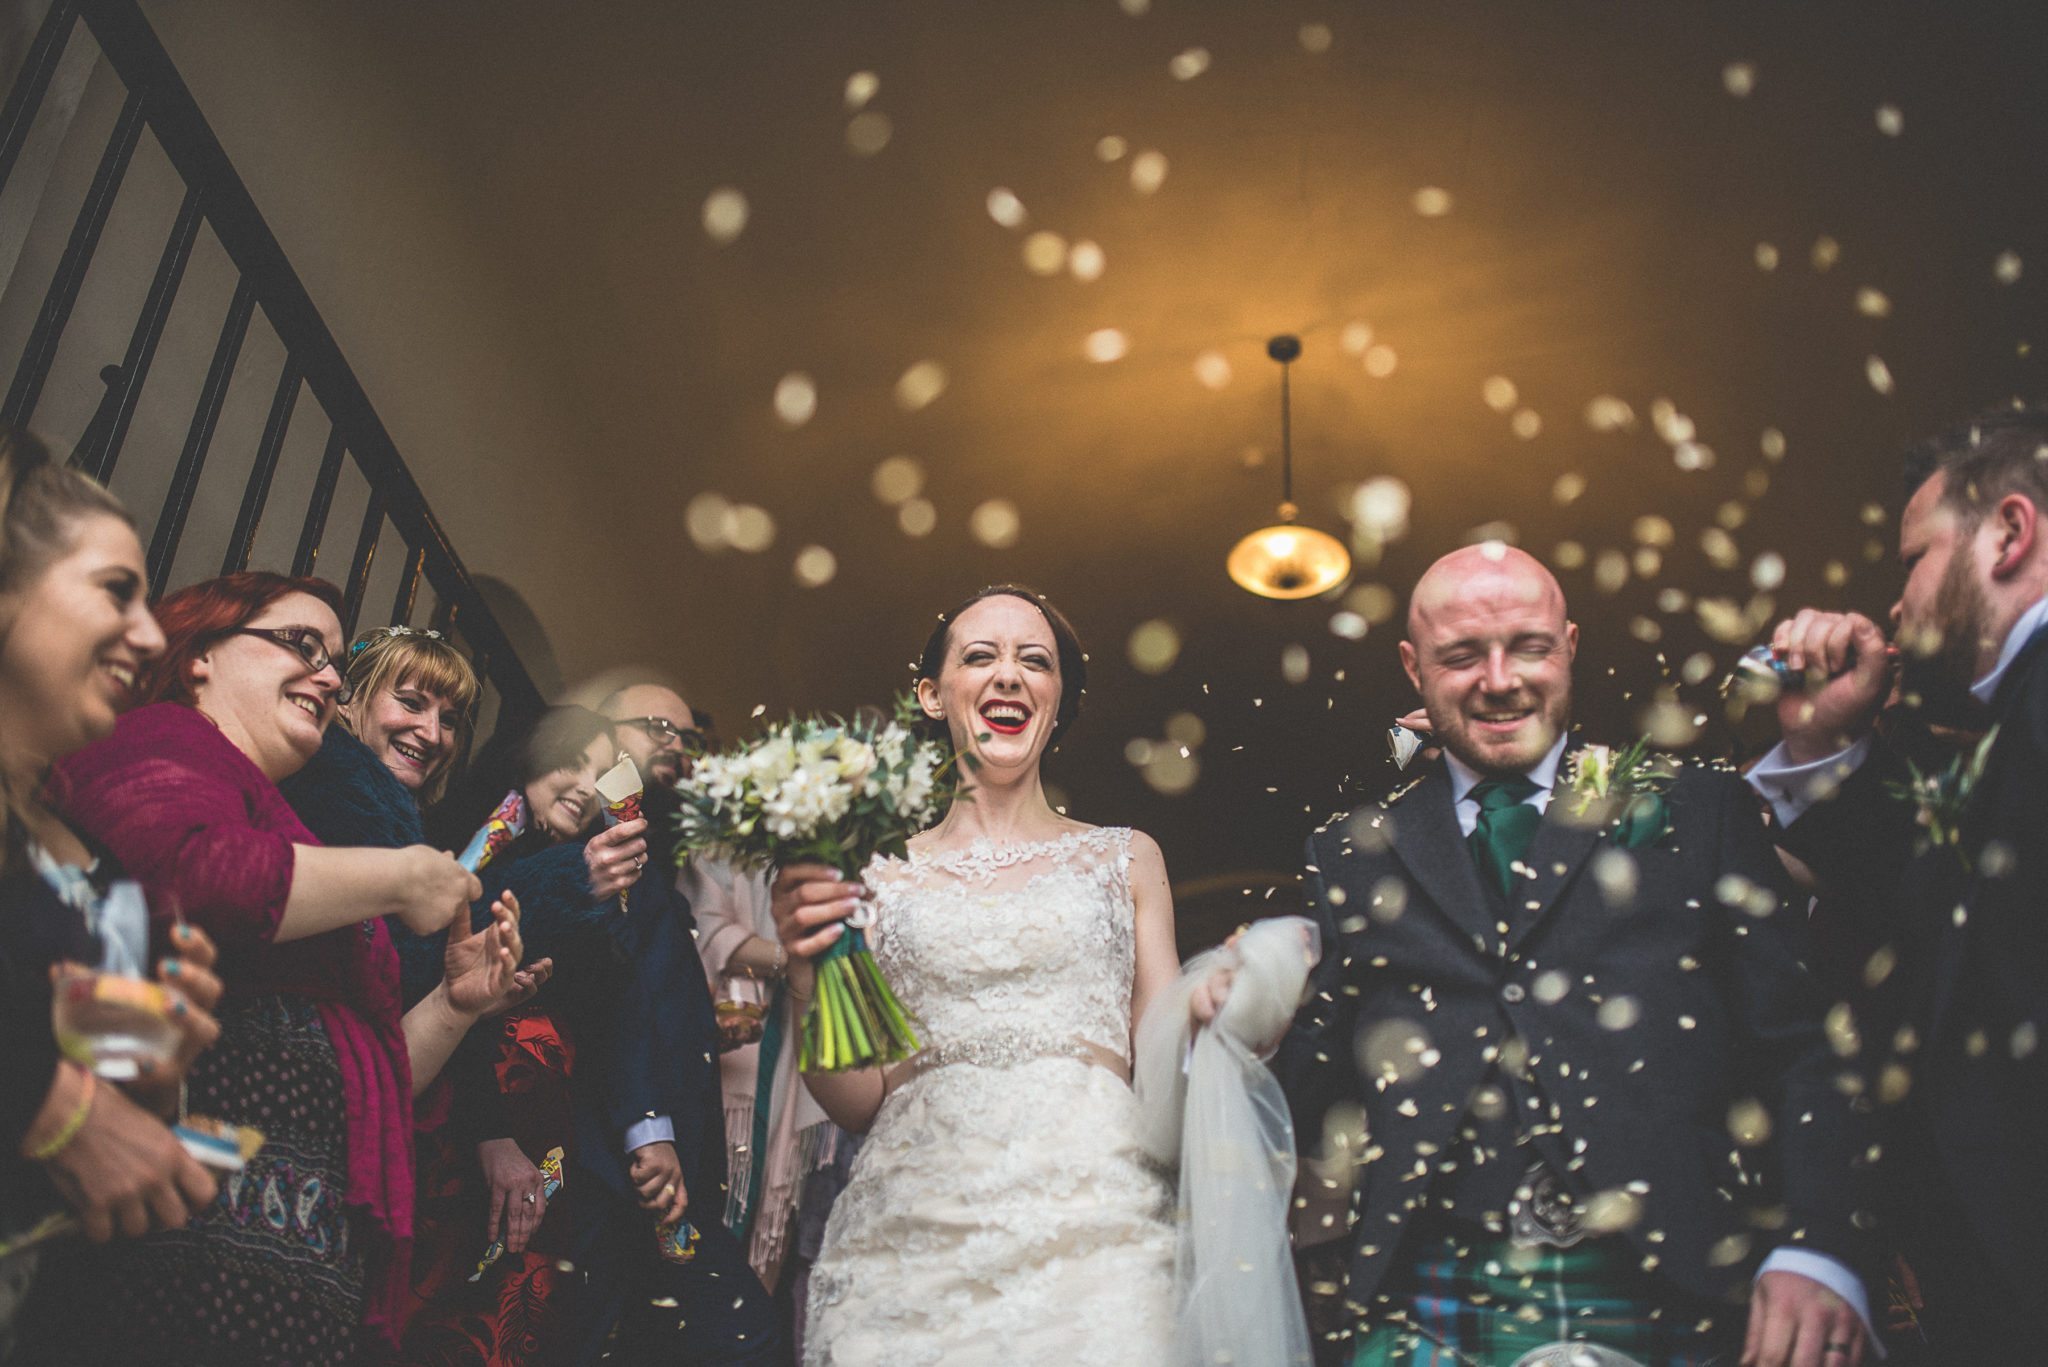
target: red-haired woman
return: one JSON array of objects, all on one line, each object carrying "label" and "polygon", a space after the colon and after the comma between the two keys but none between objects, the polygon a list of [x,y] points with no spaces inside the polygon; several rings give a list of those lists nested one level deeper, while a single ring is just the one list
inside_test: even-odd
[{"label": "red-haired woman", "polygon": [[[249,571],[195,585],[164,598],[156,612],[168,642],[141,689],[150,703],[123,716],[112,736],[72,756],[59,770],[64,811],[146,885],[155,917],[183,916],[216,939],[229,994],[219,1010],[222,1038],[189,1076],[192,1110],[259,1128],[268,1142],[193,1225],[96,1253],[70,1269],[79,1279],[61,1344],[74,1361],[353,1363],[391,1338],[391,1315],[405,1282],[412,1209],[411,1103],[478,1016],[527,998],[534,984],[518,971],[517,903],[500,904],[482,934],[471,933],[467,908],[479,885],[449,855],[422,845],[399,849],[324,849],[295,816],[275,786],[317,752],[347,688],[334,660],[343,647],[338,590],[322,581]],[[397,965],[384,915],[424,934],[451,927],[442,983],[402,1015]]]}]

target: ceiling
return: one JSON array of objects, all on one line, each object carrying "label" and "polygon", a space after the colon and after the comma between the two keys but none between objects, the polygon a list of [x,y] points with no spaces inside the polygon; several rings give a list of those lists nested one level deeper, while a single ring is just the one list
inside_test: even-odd
[{"label": "ceiling", "polygon": [[[1392,780],[1382,733],[1411,699],[1395,658],[1399,616],[1349,640],[1330,628],[1346,601],[1266,603],[1223,578],[1223,553],[1278,501],[1278,375],[1264,340],[1300,334],[1292,420],[1304,520],[1342,532],[1345,490],[1387,476],[1411,491],[1408,527],[1355,576],[1350,609],[1378,618],[1434,556],[1479,534],[1506,535],[1557,565],[1583,632],[1580,717],[1610,737],[1633,734],[1663,672],[1706,650],[1718,678],[1738,647],[1701,629],[1695,599],[1751,600],[1759,555],[1783,557],[1777,602],[1887,606],[1895,455],[1908,438],[1983,403],[2044,389],[2038,353],[2048,234],[2034,197],[2048,163],[2048,101],[2036,70],[2048,22],[2026,6],[1185,2],[613,4],[361,3],[290,21],[335,82],[286,100],[301,121],[362,113],[459,214],[469,264],[498,296],[491,331],[546,378],[559,458],[522,482],[528,521],[460,535],[462,551],[525,598],[566,678],[631,659],[665,667],[735,735],[755,709],[847,708],[888,696],[936,614],[982,583],[1018,579],[1042,588],[1076,620],[1094,655],[1087,714],[1048,772],[1078,817],[1150,829],[1209,920],[1291,870],[1312,819]],[[1126,753],[1186,712],[1203,723],[1192,787],[1162,794]],[[773,542],[759,552],[699,547],[686,513],[706,493],[768,513]],[[913,537],[870,485],[879,462],[914,459],[937,525]],[[461,486],[405,428],[404,375],[371,390],[430,490]],[[1164,673],[1133,667],[1128,640],[1147,621],[1169,623],[1180,649]],[[185,0],[177,22],[187,49],[250,8]],[[706,232],[706,197],[726,186],[745,196],[745,228],[727,242]],[[1025,262],[1037,231],[1100,248],[1097,279],[1041,241],[1052,276]],[[992,499],[1015,510],[1015,544],[985,545],[970,517]],[[1679,689],[1680,712],[1708,714],[1707,747],[1729,743],[1707,682]],[[816,411],[795,424],[775,404],[785,376],[809,377]],[[1593,574],[1604,550],[1632,557],[1646,536],[1659,552],[1616,583]],[[830,582],[804,587],[792,567],[807,546],[831,552]],[[919,408],[898,387],[921,362],[944,390]],[[1090,360],[1087,340],[1105,328],[1123,335],[1121,359]],[[289,218],[295,183],[274,176],[256,192]],[[1720,520],[1734,549],[1718,567],[1699,539]],[[1024,207],[1020,228],[991,216],[998,187]],[[1150,194],[1132,179],[1144,151],[1166,168]],[[293,248],[315,289],[340,267]]]}]

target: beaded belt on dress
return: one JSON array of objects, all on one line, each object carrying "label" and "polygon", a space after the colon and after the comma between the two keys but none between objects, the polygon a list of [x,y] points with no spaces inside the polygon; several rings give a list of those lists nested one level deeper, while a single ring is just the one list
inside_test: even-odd
[{"label": "beaded belt on dress", "polygon": [[941,1042],[922,1049],[903,1065],[914,1074],[957,1063],[971,1063],[985,1067],[1006,1068],[1045,1058],[1068,1058],[1102,1067],[1128,1082],[1130,1065],[1114,1051],[1079,1036],[1058,1036],[1039,1031],[1019,1029],[999,1029]]}]

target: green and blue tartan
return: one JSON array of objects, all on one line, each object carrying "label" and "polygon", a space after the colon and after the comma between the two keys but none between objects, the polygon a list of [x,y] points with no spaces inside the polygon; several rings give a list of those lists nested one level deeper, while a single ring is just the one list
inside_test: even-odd
[{"label": "green and blue tartan", "polygon": [[[1506,1239],[1461,1229],[1447,1233],[1420,1231],[1409,1241],[1414,1251],[1382,1286],[1390,1304],[1359,1329],[1349,1367],[1511,1367],[1546,1346],[1579,1342],[1611,1349],[1646,1367],[1733,1367],[1740,1355],[1743,1312],[1740,1307],[1703,1307],[1642,1271],[1640,1251],[1620,1237],[1587,1239],[1572,1247],[1517,1247]],[[1577,1367],[1569,1350],[1534,1359],[1549,1367]]]}]

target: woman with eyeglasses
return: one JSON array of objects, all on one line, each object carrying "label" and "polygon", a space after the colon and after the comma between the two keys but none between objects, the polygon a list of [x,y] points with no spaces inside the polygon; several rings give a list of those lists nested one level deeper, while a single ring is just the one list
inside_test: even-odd
[{"label": "woman with eyeglasses", "polygon": [[[65,1341],[74,1360],[353,1363],[393,1338],[412,1236],[412,1097],[436,1075],[475,1019],[524,999],[517,903],[507,897],[478,934],[466,913],[478,882],[445,853],[424,845],[393,849],[325,847],[293,813],[276,786],[307,763],[351,691],[334,658],[342,645],[339,591],[324,581],[248,571],[197,584],[166,597],[156,608],[168,645],[137,685],[149,704],[124,715],[112,734],[59,766],[65,812],[146,885],[155,917],[182,916],[217,940],[229,992],[220,1010],[221,1039],[189,1074],[191,1110],[260,1129],[266,1144],[190,1227],[115,1246],[77,1268]],[[417,1006],[404,1010],[386,914],[421,934],[453,926],[442,981]]]},{"label": "woman with eyeglasses", "polygon": [[[449,1067],[454,1106],[448,1124],[422,1138],[419,1263],[404,1338],[404,1362],[502,1366],[555,1360],[565,1329],[563,1295],[566,1211],[549,1220],[551,1204],[576,1199],[568,1184],[551,1193],[544,1163],[555,1148],[567,1159],[575,1145],[571,1100],[577,1045],[567,1021],[589,1013],[571,998],[608,988],[610,975],[587,970],[618,961],[619,897],[634,885],[645,862],[644,818],[600,829],[603,806],[595,782],[620,756],[611,722],[584,707],[560,706],[493,736],[458,789],[431,815],[430,832],[447,848],[460,848],[511,792],[521,795],[529,824],[482,871],[484,894],[514,893],[525,910],[524,930],[532,953],[547,955],[555,978],[535,1001],[467,1039]],[[479,1265],[491,1247],[499,1248],[487,1268]]]}]

